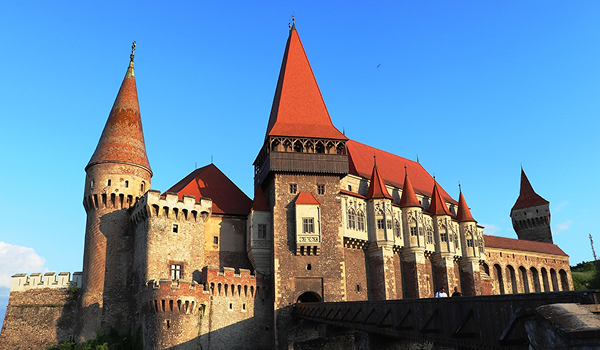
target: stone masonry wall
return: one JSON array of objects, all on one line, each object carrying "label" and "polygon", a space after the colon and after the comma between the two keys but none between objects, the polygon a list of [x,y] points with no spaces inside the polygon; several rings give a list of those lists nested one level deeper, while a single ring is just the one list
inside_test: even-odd
[{"label": "stone masonry wall", "polygon": [[0,336],[0,349],[9,349],[13,350],[26,349],[43,349],[48,346],[70,339],[74,336],[77,322],[77,303],[67,289],[60,289],[42,288],[16,292],[11,292],[10,299]]},{"label": "stone masonry wall", "polygon": [[369,285],[367,281],[367,278],[365,250],[357,248],[350,248],[346,247],[344,250],[345,274],[346,278],[346,289],[347,301],[355,301],[368,300],[368,291]]}]

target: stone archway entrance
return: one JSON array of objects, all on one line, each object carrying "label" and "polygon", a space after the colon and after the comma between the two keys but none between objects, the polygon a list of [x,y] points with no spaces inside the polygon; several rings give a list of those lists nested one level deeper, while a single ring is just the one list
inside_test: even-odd
[{"label": "stone archway entrance", "polygon": [[308,291],[310,292],[305,292],[303,293],[299,296],[298,297],[296,301],[297,303],[310,302],[319,302],[323,301],[319,294],[312,292]]}]

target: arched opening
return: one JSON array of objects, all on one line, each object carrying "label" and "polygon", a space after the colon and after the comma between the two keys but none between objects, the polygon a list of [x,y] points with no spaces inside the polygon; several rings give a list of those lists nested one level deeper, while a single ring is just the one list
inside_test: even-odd
[{"label": "arched opening", "polygon": [[530,293],[529,283],[527,273],[527,271],[522,265],[519,269],[523,286],[523,292],[526,293]]},{"label": "arched opening", "polygon": [[535,267],[531,267],[530,271],[531,271],[533,285],[534,287],[534,291],[537,292],[541,292],[541,290],[539,276],[537,269]]},{"label": "arched opening", "polygon": [[495,277],[494,275],[497,285],[498,289],[498,293],[496,294],[505,294],[504,284],[501,267],[497,264],[495,264],[494,267]]},{"label": "arched opening", "polygon": [[317,293],[313,292],[305,292],[298,297],[296,302],[298,303],[309,302],[321,302],[322,300],[320,296]]},{"label": "arched opening", "polygon": [[554,268],[550,269],[550,273],[552,285],[553,291],[559,291],[559,287],[557,275],[557,274]]},{"label": "arched opening", "polygon": [[544,292],[549,292],[551,291],[550,288],[548,276],[547,270],[543,267],[541,269],[542,280],[543,282]]},{"label": "arched opening", "polygon": [[515,272],[514,268],[510,265],[508,265],[507,268],[507,273],[510,280],[511,286],[511,293],[513,294],[517,294],[518,292],[517,281]]},{"label": "arched opening", "polygon": [[325,153],[325,147],[321,141],[319,141],[318,143],[317,141],[316,147],[315,149],[316,153]]},{"label": "arched opening", "polygon": [[566,273],[565,270],[561,269],[559,272],[561,283],[562,289],[563,291],[567,291],[571,290],[569,288],[568,278]]}]

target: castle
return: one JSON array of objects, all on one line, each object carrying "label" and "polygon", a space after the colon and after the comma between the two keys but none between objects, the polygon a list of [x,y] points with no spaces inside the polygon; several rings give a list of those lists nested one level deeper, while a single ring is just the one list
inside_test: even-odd
[{"label": "castle", "polygon": [[152,172],[146,151],[137,95],[133,56],[99,141],[87,166],[83,202],[87,217],[82,273],[14,275],[9,305],[0,337],[0,349],[39,348],[69,339],[84,340],[111,329],[143,339],[144,349],[285,349],[294,342],[290,306],[296,302],[378,300],[408,298],[430,298],[442,286],[449,290],[456,286],[466,295],[525,293],[573,290],[568,257],[551,239],[549,203],[536,193],[522,170],[520,194],[510,214],[519,239],[488,236],[473,217],[461,191],[455,201],[420,164],[347,138],[333,125],[294,24],[290,29],[264,142],[254,162],[255,189],[252,200],[213,164],[195,170],[164,193],[151,189]]}]

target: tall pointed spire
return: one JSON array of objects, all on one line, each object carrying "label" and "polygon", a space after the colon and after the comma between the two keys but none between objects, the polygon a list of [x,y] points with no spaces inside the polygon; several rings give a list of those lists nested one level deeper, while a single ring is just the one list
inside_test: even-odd
[{"label": "tall pointed spire", "polygon": [[456,218],[458,222],[464,222],[471,221],[476,222],[473,217],[467,204],[462,193],[462,190],[460,190],[458,205],[457,217]]},{"label": "tall pointed spire", "polygon": [[418,200],[415,193],[414,189],[408,175],[407,171],[405,166],[405,175],[404,184],[402,190],[402,194],[400,200],[400,208],[409,207],[420,207],[421,205]]},{"label": "tall pointed spire", "polygon": [[291,26],[278,81],[268,126],[266,136],[290,136],[347,140],[345,136],[333,125],[299,36],[294,22]]},{"label": "tall pointed spire", "polygon": [[511,208],[511,212],[516,209],[521,209],[534,206],[548,204],[550,203],[535,192],[524,171],[521,166],[521,175],[520,192],[519,196],[512,209]]},{"label": "tall pointed spire", "polygon": [[380,175],[376,164],[374,164],[371,180],[367,195],[367,199],[380,199],[384,198],[393,200],[393,198],[388,192],[382,177]]},{"label": "tall pointed spire", "polygon": [[147,157],[144,138],[139,107],[133,62],[135,46],[135,41],[132,46],[132,52],[130,56],[130,62],[125,76],[112,108],[96,149],[87,166],[86,170],[93,165],[101,163],[125,163],[139,166],[147,170],[152,173],[149,162]]},{"label": "tall pointed spire", "polygon": [[437,182],[434,177],[434,189],[433,187],[431,202],[429,211],[431,215],[448,215],[452,216],[449,210],[441,196],[440,192],[438,189]]}]

